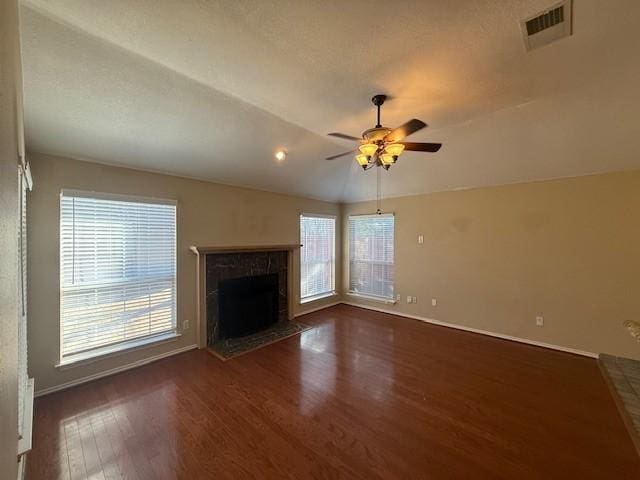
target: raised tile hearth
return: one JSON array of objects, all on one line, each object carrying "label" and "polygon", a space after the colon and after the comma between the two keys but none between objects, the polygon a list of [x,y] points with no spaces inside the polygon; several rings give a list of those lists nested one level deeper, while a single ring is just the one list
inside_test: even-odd
[{"label": "raised tile hearth", "polygon": [[599,364],[623,419],[639,454],[640,454],[640,361],[631,359],[604,354],[599,354]]}]

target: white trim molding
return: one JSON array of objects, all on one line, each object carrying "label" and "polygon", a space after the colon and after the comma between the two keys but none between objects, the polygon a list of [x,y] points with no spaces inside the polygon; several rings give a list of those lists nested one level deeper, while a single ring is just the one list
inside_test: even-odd
[{"label": "white trim molding", "polygon": [[21,455],[19,456],[18,465],[18,471],[17,480],[24,480],[26,475],[26,455]]},{"label": "white trim molding", "polygon": [[[364,300],[376,302],[389,305],[393,305],[397,304],[397,300],[391,298],[379,297],[370,295],[362,294],[355,292],[350,291],[345,293],[345,295],[356,298],[359,298]],[[353,306],[361,306],[358,304],[345,302],[343,303],[349,304]]]},{"label": "white trim molding", "polygon": [[338,305],[344,302],[340,301],[337,301],[331,303],[319,306],[314,308],[308,309],[305,310],[294,314],[294,318],[295,318],[309,314],[315,312]]},{"label": "white trim molding", "polygon": [[327,292],[320,294],[303,298],[299,300],[299,305],[302,305],[310,303],[329,298],[336,297],[339,295],[336,291],[330,291],[332,292]]},{"label": "white trim molding", "polygon": [[74,386],[82,384],[141,366],[154,362],[161,359],[198,348],[199,347],[195,344],[190,345],[149,357],[111,369],[99,372],[94,374],[57,385],[39,390],[35,392],[35,397],[39,397],[45,395],[70,388]]},{"label": "white trim molding", "polygon": [[[158,346],[163,344],[180,340],[182,334],[175,331],[170,331],[163,333],[154,335],[150,337],[135,339],[119,344],[101,349],[98,354],[88,355],[74,355],[70,358],[55,365],[55,368],[59,370],[65,370],[97,362],[114,357],[128,354],[135,351]],[[89,353],[95,353],[90,351]]]},{"label": "white trim molding", "polygon": [[591,352],[581,350],[538,341],[499,333],[436,320],[425,317],[399,312],[387,309],[350,302],[342,302],[343,304],[366,309],[416,320],[431,324],[455,329],[485,335],[502,339],[554,350],[592,358],[598,358],[598,354]]},{"label": "white trim molding", "polygon": [[24,421],[23,428],[18,441],[18,455],[22,456],[27,453],[32,449],[33,425],[34,387],[34,378],[29,378],[27,382],[27,386],[24,399],[25,403],[24,410]]}]

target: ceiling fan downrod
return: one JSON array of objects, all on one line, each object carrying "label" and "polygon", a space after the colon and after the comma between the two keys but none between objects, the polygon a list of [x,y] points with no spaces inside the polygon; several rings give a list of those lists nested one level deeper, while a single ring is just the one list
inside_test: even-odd
[{"label": "ceiling fan downrod", "polygon": [[384,103],[387,97],[387,96],[383,94],[379,94],[372,97],[372,101],[373,103],[377,108],[377,123],[375,127],[376,128],[381,128],[380,115],[380,111],[381,107]]}]

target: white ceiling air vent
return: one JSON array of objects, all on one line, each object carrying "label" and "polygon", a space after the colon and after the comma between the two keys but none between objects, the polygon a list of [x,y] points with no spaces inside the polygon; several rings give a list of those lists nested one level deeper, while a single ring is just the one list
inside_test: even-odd
[{"label": "white ceiling air vent", "polygon": [[567,0],[551,7],[538,14],[521,21],[521,27],[524,38],[526,49],[529,50],[540,47],[572,34],[572,0]]}]

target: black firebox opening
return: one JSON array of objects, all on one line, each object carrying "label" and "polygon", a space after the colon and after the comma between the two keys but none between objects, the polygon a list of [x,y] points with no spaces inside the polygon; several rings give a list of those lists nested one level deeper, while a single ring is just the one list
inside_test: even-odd
[{"label": "black firebox opening", "polygon": [[218,338],[224,339],[248,335],[267,328],[278,320],[278,273],[237,278],[220,281],[218,285],[218,315]]}]

